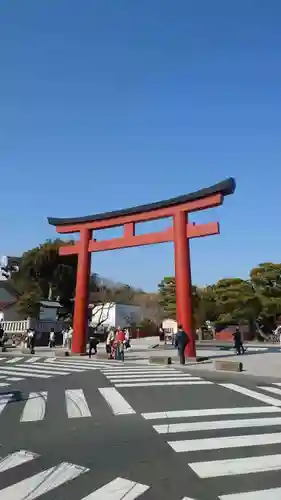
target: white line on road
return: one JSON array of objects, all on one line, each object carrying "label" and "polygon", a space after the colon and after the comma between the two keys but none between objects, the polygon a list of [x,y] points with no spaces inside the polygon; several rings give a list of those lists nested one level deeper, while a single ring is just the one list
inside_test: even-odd
[{"label": "white line on road", "polygon": [[34,363],[41,359],[41,357],[32,357],[34,358],[30,358],[26,360],[25,359],[25,363]]},{"label": "white line on road", "polygon": [[157,412],[143,413],[142,417],[149,420],[180,418],[202,417],[209,416],[229,415],[242,414],[269,413],[274,413],[281,412],[281,409],[277,407],[267,406],[262,406],[258,407],[246,407],[224,408],[198,409],[200,410],[181,410],[161,412]]},{"label": "white line on road", "polygon": [[123,374],[156,374],[154,373],[168,374],[172,373],[173,374],[182,373],[177,370],[173,370],[159,369],[150,370],[145,368],[139,369],[133,369],[128,367],[127,369],[119,369],[111,370],[113,369],[107,370],[101,370],[104,374],[108,375]]},{"label": "white line on road", "polygon": [[6,380],[10,382],[15,382],[24,380],[24,378],[20,377],[6,377]]},{"label": "white line on road", "polygon": [[77,389],[73,390],[66,390],[65,393],[66,408],[68,416],[68,418],[72,418],[91,417],[91,414],[82,389]]},{"label": "white line on road", "polygon": [[42,363],[35,363],[37,364],[33,364],[32,367],[29,368],[29,370],[31,370],[39,368],[41,370],[39,371],[48,372],[53,371],[60,372],[58,371],[69,372],[76,372],[81,373],[84,371],[81,369],[61,366],[57,367],[57,365],[53,366],[45,365],[40,364]]},{"label": "white line on road", "polygon": [[[77,360],[78,359],[74,359],[71,357],[67,357],[69,358],[54,358],[54,362],[55,361],[59,363],[68,363],[86,366],[91,367],[107,368],[111,368],[113,367],[109,364],[106,364],[95,362],[90,361],[92,360],[83,360],[82,358]],[[47,362],[47,361],[48,360],[44,361]]]},{"label": "white line on road", "polygon": [[66,369],[70,370],[73,369],[73,371],[76,370],[81,370],[85,371],[88,370],[95,371],[93,370],[98,370],[99,368],[88,366],[89,367],[85,366],[85,367],[81,365],[81,366],[75,363],[75,364],[64,362],[53,362],[52,364],[47,366],[45,365],[44,364],[43,369],[49,368],[52,369],[54,368],[59,369]]},{"label": "white line on road", "polygon": [[281,389],[277,388],[278,387],[264,386],[258,386],[258,390],[259,389],[269,392],[270,392],[277,395],[281,395]]},{"label": "white line on road", "polygon": [[281,496],[281,488],[274,488],[270,489],[257,491],[246,492],[244,493],[228,494],[219,496],[219,500],[280,500]]},{"label": "white line on road", "polygon": [[177,373],[170,373],[172,374],[166,373],[162,373],[150,374],[152,373],[146,374],[137,374],[133,373],[135,374],[121,374],[107,375],[106,373],[106,377],[111,380],[112,379],[120,378],[124,379],[128,379],[135,378],[133,379],[148,378],[152,378],[157,377],[157,378],[161,377],[161,379],[168,378],[172,379],[175,378],[180,377],[184,377],[190,379],[198,379],[198,377],[191,377],[191,376],[187,374]]},{"label": "white line on road", "polygon": [[193,498],[189,497],[185,497],[181,500],[196,500]]},{"label": "white line on road", "polygon": [[10,364],[13,363],[17,363],[17,362],[22,360],[25,358],[21,357],[15,357],[11,359],[10,358],[7,362],[6,360],[7,365],[9,362]]},{"label": "white line on road", "polygon": [[132,500],[136,499],[146,491],[149,489],[149,486],[118,477],[114,480],[87,496],[82,499],[83,500]]},{"label": "white line on road", "polygon": [[182,423],[157,425],[153,426],[154,430],[160,434],[165,434],[185,432],[203,431],[223,429],[247,428],[268,426],[281,425],[281,417],[273,417],[269,418],[241,419],[232,420],[228,420],[210,421]]},{"label": "white line on road", "polygon": [[251,446],[255,446],[273,444],[281,443],[281,433],[272,433],[270,434],[249,435],[222,437],[199,439],[175,441],[169,441],[168,444],[177,452],[187,452],[194,451],[213,450],[231,448],[235,448]]},{"label": "white line on road", "polygon": [[179,381],[173,380],[175,381],[159,382],[154,382],[134,383],[126,383],[116,384],[116,387],[140,387],[161,386],[167,386],[172,385],[170,386],[177,385],[202,385],[213,384],[212,382],[200,380],[198,381]]},{"label": "white line on road", "polygon": [[246,350],[247,352],[251,352],[266,351],[268,350],[268,348],[254,347],[252,347],[248,348],[247,346]]},{"label": "white line on road", "polygon": [[99,388],[98,390],[112,410],[115,415],[135,414],[134,410],[129,404],[123,396],[114,388],[110,387],[105,387],[107,388]]},{"label": "white line on road", "polygon": [[255,399],[265,403],[277,406],[281,406],[281,400],[276,399],[271,397],[257,392],[238,385],[230,383],[226,383],[224,384],[218,384],[221,386],[226,388],[237,392]]},{"label": "white line on road", "polygon": [[0,415],[2,412],[10,401],[13,399],[13,395],[11,394],[4,394],[6,395],[1,395],[0,400]]},{"label": "white line on road", "polygon": [[7,367],[4,369],[0,368],[0,374],[10,375],[14,375],[17,376],[17,375],[26,377],[45,378],[51,378],[52,376],[53,375],[49,375],[34,373],[22,371],[21,369],[16,369],[11,367]]},{"label": "white line on road", "polygon": [[39,455],[24,450],[20,450],[20,451],[15,452],[8,455],[4,458],[0,459],[0,472],[3,472],[7,470],[15,467],[22,464],[30,461],[39,457]]},{"label": "white line on road", "polygon": [[245,458],[231,459],[202,462],[189,463],[189,465],[200,478],[211,478],[216,477],[237,475],[280,470],[281,468],[281,454],[277,455],[253,456]]},{"label": "white line on road", "polygon": [[184,376],[170,377],[165,377],[159,376],[149,377],[145,376],[136,378],[132,376],[128,378],[118,377],[113,377],[107,378],[113,383],[117,383],[122,382],[126,383],[129,382],[133,383],[148,382],[175,381],[173,382],[187,380],[189,381],[196,380],[194,381],[203,380],[199,377],[193,377],[189,378]]},{"label": "white line on road", "polygon": [[57,466],[52,467],[26,479],[4,489],[0,491],[0,496],[1,500],[34,500],[40,496],[50,491],[88,471],[88,469],[69,463],[62,463]]},{"label": "white line on road", "polygon": [[47,392],[34,392],[30,393],[25,405],[24,409],[22,413],[20,421],[23,422],[39,421],[44,419],[46,408]]},{"label": "white line on road", "polygon": [[[55,369],[54,371],[52,368],[48,369],[50,367],[46,368],[34,368],[33,365],[29,367],[28,367],[24,365],[10,367],[5,366],[4,370],[9,370],[15,372],[20,372],[28,374],[32,374],[37,373],[47,374],[51,373],[52,374],[65,375],[69,375],[69,372],[65,372]],[[4,373],[2,367],[0,370]]]},{"label": "white line on road", "polygon": [[11,384],[9,384],[2,382],[0,383],[0,387],[6,387],[10,385]]}]

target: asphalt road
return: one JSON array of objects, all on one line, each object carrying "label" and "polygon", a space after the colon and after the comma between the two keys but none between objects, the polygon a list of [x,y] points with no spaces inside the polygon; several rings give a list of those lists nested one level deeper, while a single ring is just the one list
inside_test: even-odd
[{"label": "asphalt road", "polygon": [[[32,500],[42,496],[42,500],[132,500],[139,497],[143,500],[281,500],[281,389],[276,383],[260,382],[258,388],[254,379],[215,378],[210,374],[193,376],[177,370],[126,364],[65,360],[45,363],[43,359],[31,364],[21,361],[10,364],[2,361],[2,370],[26,370],[37,375],[49,370],[50,378],[28,377],[0,389],[0,484],[0,500]],[[80,368],[81,372],[70,372]]]}]

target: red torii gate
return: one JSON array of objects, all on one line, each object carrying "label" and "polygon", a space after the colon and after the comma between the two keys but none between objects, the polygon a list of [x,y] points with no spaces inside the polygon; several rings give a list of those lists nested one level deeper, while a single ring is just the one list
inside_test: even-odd
[{"label": "red torii gate", "polygon": [[[80,233],[80,240],[76,243],[71,245],[67,244],[60,247],[60,255],[64,256],[74,254],[78,255],[76,290],[74,312],[72,352],[78,354],[84,354],[86,350],[87,332],[88,289],[91,261],[91,253],[101,251],[133,247],[174,241],[175,257],[176,294],[177,322],[183,326],[189,337],[189,342],[187,346],[187,356],[196,357],[195,338],[192,331],[192,290],[189,239],[211,235],[219,234],[219,222],[197,225],[188,223],[188,213],[203,210],[221,205],[226,195],[234,194],[235,188],[235,181],[232,177],[222,182],[199,191],[171,199],[121,210],[77,218],[48,218],[48,223],[56,227],[57,233]],[[135,227],[137,223],[160,219],[173,217],[173,225],[164,231],[139,235],[135,235]],[[116,227],[123,226],[124,230],[122,237],[99,241],[92,239],[93,231]]]}]

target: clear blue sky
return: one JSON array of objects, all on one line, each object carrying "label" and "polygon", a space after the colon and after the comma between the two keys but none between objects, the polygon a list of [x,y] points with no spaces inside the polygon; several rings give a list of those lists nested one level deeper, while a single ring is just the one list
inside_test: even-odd
[{"label": "clear blue sky", "polygon": [[[218,0],[2,0],[0,18],[1,47],[0,110],[1,235],[0,254],[18,254],[57,234],[47,222],[47,216],[76,216],[116,209],[184,194],[232,176],[237,179],[237,193],[225,199],[224,207],[196,215],[195,221],[221,220],[221,235],[192,241],[192,260],[193,282],[200,284],[209,283],[226,276],[246,277],[249,269],[263,261],[281,262],[281,113],[281,4],[280,0],[237,0],[233,2]],[[173,274],[173,247],[168,244],[93,255],[93,270],[105,276],[153,291],[163,276]]]}]

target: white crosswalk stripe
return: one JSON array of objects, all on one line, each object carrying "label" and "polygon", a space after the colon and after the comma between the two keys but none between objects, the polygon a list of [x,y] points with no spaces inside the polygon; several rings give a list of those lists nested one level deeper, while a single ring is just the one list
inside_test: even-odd
[{"label": "white crosswalk stripe", "polygon": [[185,372],[175,369],[169,367],[141,366],[120,365],[101,369],[102,372],[108,380],[118,388],[150,387],[157,386],[187,386],[212,384],[212,382],[203,380],[201,377],[191,375]]},{"label": "white crosswalk stripe", "polygon": [[265,386],[259,386],[258,388],[264,391],[270,392],[272,393],[280,396],[281,394],[281,389],[277,387]]},{"label": "white crosswalk stripe", "polygon": [[[48,397],[48,391],[43,391],[39,392],[31,392],[25,397],[19,400],[17,398],[16,393],[7,393],[0,396],[0,415],[5,416],[10,407],[18,419],[19,423],[38,422],[44,420],[47,414],[48,406],[53,403],[49,402]],[[62,391],[62,400],[65,404],[60,406],[61,418],[72,419],[92,417],[91,410],[87,401],[86,395],[82,389],[66,389]],[[106,405],[110,410],[110,414],[114,416],[129,414],[135,414],[135,410],[131,407],[124,397],[120,394],[116,388],[110,387],[98,388],[98,392],[94,394],[94,400],[96,404],[97,398],[102,398]]]},{"label": "white crosswalk stripe", "polygon": [[23,359],[25,358],[22,357],[15,357],[7,361],[7,363],[16,363],[22,360]]},{"label": "white crosswalk stripe", "polygon": [[117,388],[118,387],[122,388],[129,387],[144,387],[159,386],[163,386],[188,385],[186,386],[195,385],[203,385],[212,384],[212,382],[205,381],[201,380],[197,381],[190,381],[176,380],[171,381],[152,382],[132,383],[121,383],[115,384]]},{"label": "white crosswalk stripe", "polygon": [[[71,372],[83,373],[81,372],[85,371],[81,368],[75,367],[73,368],[69,365],[68,367],[63,365],[59,365],[55,364],[51,366],[47,365],[43,365],[39,363],[35,363],[31,365],[33,366],[29,368],[28,369],[33,371],[37,369],[41,370],[46,371],[49,373],[56,374],[54,373],[64,372],[68,374]],[[27,369],[26,366],[25,369]]]},{"label": "white crosswalk stripe", "polygon": [[224,460],[216,460],[209,462],[190,463],[189,465],[199,477],[204,478],[218,477],[220,476],[237,475],[253,473],[258,472],[256,471],[262,472],[276,470],[281,470],[281,454],[271,455],[253,457],[239,458],[235,460],[228,459]]},{"label": "white crosswalk stripe", "polygon": [[27,365],[16,365],[18,366],[9,367],[5,367],[5,371],[10,370],[14,372],[17,371],[24,373],[34,374],[35,373],[48,374],[55,375],[53,374],[63,375],[67,375],[71,372],[62,369],[52,368],[48,367],[38,368],[33,365],[30,367],[25,366]]},{"label": "white crosswalk stripe", "polygon": [[[90,469],[82,466],[67,462],[61,462],[49,468],[28,476],[24,479],[8,486],[0,490],[0,496],[1,500],[34,500],[50,492],[62,487],[68,483],[74,481],[83,474],[91,474]],[[148,490],[151,486],[120,477],[116,478],[97,488],[82,498],[79,495],[80,500],[135,500]],[[14,468],[19,468],[23,465],[35,460],[40,468],[40,456],[34,453],[23,450],[19,450],[0,459],[0,474]],[[65,498],[62,491],[61,497]]]},{"label": "white crosswalk stripe", "polygon": [[100,370],[104,368],[112,368],[112,365],[107,362],[97,362],[86,359],[74,359],[70,358],[69,360],[64,358],[60,361],[60,358],[48,358],[46,359],[37,356],[25,359],[23,357],[3,358],[1,358],[7,362],[0,364],[0,387],[7,387],[12,383],[19,382],[27,378],[49,378],[57,376],[68,375],[72,373],[82,373],[86,371]]},{"label": "white crosswalk stripe", "polygon": [[20,451],[12,453],[8,455],[4,458],[0,458],[0,472],[3,472],[9,469],[13,468],[30,461],[38,457],[38,455],[24,450],[20,450]]},{"label": "white crosswalk stripe", "polygon": [[24,380],[24,378],[20,377],[6,377],[6,380],[10,382],[16,382]]},{"label": "white crosswalk stripe", "polygon": [[0,415],[6,407],[9,402],[13,399],[13,394],[3,394],[5,395],[0,395]]},{"label": "white crosswalk stripe", "polygon": [[91,414],[82,389],[77,389],[73,390],[65,390],[66,405],[67,413],[69,418],[73,418],[90,417]]},{"label": "white crosswalk stripe", "polygon": [[34,393],[30,393],[26,403],[24,407],[20,421],[23,422],[27,422],[43,420],[45,415],[46,407],[47,396],[47,392],[42,392],[38,393],[32,392]]},{"label": "white crosswalk stripe", "polygon": [[41,359],[41,357],[37,357],[35,356],[33,357],[26,360],[25,359],[25,363],[35,363]]},{"label": "white crosswalk stripe", "polygon": [[[281,465],[281,432],[278,432],[281,424],[280,404],[263,406],[249,407],[195,409],[142,413],[143,418],[154,423],[153,428],[158,434],[163,434],[168,445],[177,453],[185,453],[190,467],[201,479],[216,479],[218,486],[218,499],[223,500],[279,500],[281,496],[281,481],[280,477]],[[273,485],[269,479],[268,489],[253,491],[254,479],[252,474],[260,474],[269,472],[276,472],[277,485]],[[245,492],[237,492],[239,483],[238,476],[249,476],[249,485]],[[241,393],[259,400],[263,395],[254,391],[241,387]],[[240,387],[233,384],[223,384],[238,392],[240,392]],[[266,390],[271,389],[270,385],[259,388]],[[267,477],[261,485],[266,487]],[[260,432],[251,432],[255,428],[260,429]],[[220,484],[219,479],[224,477],[224,482]],[[268,391],[275,394],[277,391]],[[268,416],[261,417],[262,413]]]},{"label": "white crosswalk stripe", "polygon": [[136,499],[146,491],[149,489],[149,486],[138,483],[125,479],[119,477],[87,496],[82,499],[83,500],[132,500]]},{"label": "white crosswalk stripe", "polygon": [[246,348],[247,352],[259,352],[268,351],[268,348],[264,347],[248,347]]},{"label": "white crosswalk stripe", "polygon": [[267,404],[275,406],[281,406],[281,400],[279,400],[270,396],[248,389],[245,387],[240,386],[236,384],[228,383],[224,384],[220,384],[221,386],[239,393],[264,403]]},{"label": "white crosswalk stripe", "polygon": [[22,357],[15,357],[0,365],[0,377],[3,377],[0,386],[5,387],[11,383],[18,382],[27,378],[48,378],[56,376],[69,375],[72,373],[81,373],[96,370],[101,371],[110,382],[117,387],[121,388],[140,387],[167,386],[192,386],[213,384],[211,382],[170,367],[160,366],[149,366],[126,364],[121,363],[113,360],[109,361],[96,360],[85,358],[66,357],[60,358],[53,357],[47,358],[42,358],[38,356],[34,356],[26,359]]},{"label": "white crosswalk stripe", "polygon": [[265,490],[255,491],[254,491],[242,493],[226,495],[221,495],[219,496],[219,500],[279,500],[281,497],[281,488],[273,488]]},{"label": "white crosswalk stripe", "polygon": [[0,496],[1,500],[33,500],[48,492],[49,492],[88,471],[89,469],[69,463],[65,462],[50,468],[32,476],[8,487],[0,490]]},{"label": "white crosswalk stripe", "polygon": [[32,371],[24,371],[20,369],[12,367],[7,367],[4,369],[0,368],[0,374],[10,375],[14,375],[17,376],[17,375],[26,377],[43,378],[51,378],[52,375],[47,375],[46,372],[42,373],[43,372],[37,373],[36,373]]},{"label": "white crosswalk stripe", "polygon": [[114,388],[110,387],[105,387],[107,388],[99,388],[100,393],[104,398],[107,403],[111,408],[113,412],[115,415],[134,414],[135,412],[134,410],[120,393]]}]

